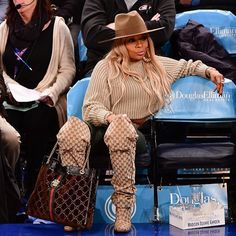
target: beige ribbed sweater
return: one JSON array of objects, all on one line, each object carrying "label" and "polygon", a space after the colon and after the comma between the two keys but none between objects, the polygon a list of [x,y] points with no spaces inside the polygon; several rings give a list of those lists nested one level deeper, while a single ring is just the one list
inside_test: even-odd
[{"label": "beige ribbed sweater", "polygon": [[[64,21],[62,17],[56,17],[55,20],[53,32],[53,41],[52,54],[48,68],[46,73],[44,77],[35,89],[42,92],[46,95],[50,96],[57,110],[60,126],[65,122],[66,118],[66,100],[65,93],[69,88],[74,78],[75,74],[74,52],[74,48],[73,43],[70,32]],[[0,72],[3,72],[3,74],[6,85],[9,83],[18,83],[11,78],[5,73],[4,66],[2,63],[2,56],[5,50],[6,45],[8,37],[9,29],[5,21],[1,23],[0,28]]]},{"label": "beige ribbed sweater", "polygon": [[[125,88],[123,95],[121,99],[121,78],[113,79],[111,83],[111,91],[108,86],[108,64],[107,59],[102,59],[96,66],[93,71],[89,85],[85,96],[83,108],[83,119],[91,122],[95,125],[107,124],[106,117],[109,114],[127,114],[130,119],[140,119],[145,118],[151,115],[148,108],[149,100],[149,96],[138,81],[130,77],[123,81]],[[204,77],[207,66],[200,61],[193,62],[192,60],[186,61],[182,59],[178,61],[165,57],[156,57],[164,66],[167,72],[168,79],[173,82],[177,79],[189,75],[198,75]],[[149,89],[150,87],[150,81],[145,75],[143,64],[143,61],[130,63],[129,68],[138,73],[144,78],[144,82]],[[154,113],[159,110],[158,101],[154,101],[151,105],[151,112]],[[120,101],[114,106],[114,105],[120,98]]]}]

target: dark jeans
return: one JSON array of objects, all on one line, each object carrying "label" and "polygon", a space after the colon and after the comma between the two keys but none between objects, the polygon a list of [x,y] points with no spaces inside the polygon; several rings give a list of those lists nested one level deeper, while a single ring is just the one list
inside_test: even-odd
[{"label": "dark jeans", "polygon": [[[87,123],[90,129],[91,135],[91,145],[90,160],[91,166],[95,167],[96,168],[101,168],[101,169],[109,167],[110,165],[109,151],[104,141],[104,136],[108,126],[101,126],[97,127],[91,124],[92,123]],[[149,128],[145,125],[140,129],[136,129],[136,130],[138,134],[138,139],[136,145],[136,159],[139,158],[147,158],[147,154],[150,158],[149,152],[148,154],[147,142],[144,134],[144,130],[146,133]],[[135,161],[140,162],[140,159]]]},{"label": "dark jeans", "polygon": [[16,218],[16,214],[20,206],[20,192],[17,184],[15,179],[14,172],[10,166],[1,148],[1,133],[0,136],[0,194],[0,223],[10,223],[14,222]]},{"label": "dark jeans", "polygon": [[26,186],[28,189],[28,194],[30,194],[34,187],[35,182],[44,156],[49,154],[52,148],[56,141],[56,135],[59,131],[58,118],[56,110],[54,107],[50,107],[42,103],[39,103],[38,107],[25,112],[14,110],[7,110],[8,118],[11,125],[20,133],[21,137],[21,152],[20,161],[22,158],[27,161],[27,177],[28,181],[26,180],[28,186]]}]

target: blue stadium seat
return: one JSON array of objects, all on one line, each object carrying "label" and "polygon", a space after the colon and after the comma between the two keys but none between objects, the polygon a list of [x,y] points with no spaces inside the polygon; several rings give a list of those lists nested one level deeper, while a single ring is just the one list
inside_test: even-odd
[{"label": "blue stadium seat", "polygon": [[191,19],[198,22],[199,23],[203,24],[212,33],[218,41],[225,49],[229,54],[236,54],[236,16],[229,11],[217,10],[192,10],[194,11],[189,11],[177,14],[176,16],[176,20],[175,29],[181,28],[185,26],[189,19]]},{"label": "blue stadium seat", "polygon": [[86,61],[87,59],[87,54],[86,56],[87,52],[87,49],[85,45],[84,46],[84,42],[83,40],[81,30],[78,35],[78,42],[77,40],[78,44],[78,48],[79,52],[78,51],[79,55],[80,61]]},{"label": "blue stadium seat", "polygon": [[186,120],[208,120],[206,119],[215,120],[227,120],[236,119],[236,86],[230,79],[225,79],[224,86],[224,91],[222,96],[220,96],[215,92],[213,92],[215,85],[212,81],[198,76],[187,76],[176,81],[172,86],[171,103],[165,106],[166,107],[156,114],[156,118],[168,120],[169,119],[173,120],[175,119],[183,123]]},{"label": "blue stadium seat", "polygon": [[[154,202],[154,214],[158,208],[157,193],[157,186],[166,185],[221,182],[235,183],[236,176],[235,171],[236,166],[235,151],[235,142],[231,136],[232,127],[235,127],[236,119],[236,85],[230,80],[226,80],[224,84],[224,91],[222,97],[213,91],[215,85],[209,80],[196,76],[190,76],[177,80],[172,87],[172,94],[170,103],[155,115],[152,120],[152,139],[157,141],[153,145],[153,156]],[[180,142],[159,142],[158,129],[159,125],[168,124],[173,122],[187,125],[187,132],[186,139]]]},{"label": "blue stadium seat", "polygon": [[73,116],[75,116],[79,118],[80,119],[82,119],[82,107],[85,94],[86,90],[90,80],[90,77],[88,77],[81,80],[77,81],[75,85],[70,89],[67,95],[67,115],[68,117]]},{"label": "blue stadium seat", "polygon": [[[202,9],[198,10],[195,10],[178,13],[176,16],[175,30],[179,29],[184,27],[190,19],[195,21],[201,24],[209,30],[215,37],[219,44],[221,44],[229,54],[234,55],[236,54],[236,16],[229,11],[206,9]],[[164,55],[171,55],[171,45],[168,41],[163,47]]]}]

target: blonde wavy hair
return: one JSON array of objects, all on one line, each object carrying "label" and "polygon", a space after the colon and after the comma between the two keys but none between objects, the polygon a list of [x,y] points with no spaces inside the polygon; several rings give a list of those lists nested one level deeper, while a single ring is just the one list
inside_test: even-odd
[{"label": "blonde wavy hair", "polygon": [[[112,89],[110,81],[115,78],[121,78],[122,90],[121,97],[116,102],[113,107],[114,108],[118,104],[122,97],[125,89],[125,86],[122,80],[128,79],[129,76],[131,76],[139,82],[150,97],[148,108],[151,115],[152,113],[150,107],[153,101],[157,101],[159,109],[163,107],[167,101],[169,97],[171,90],[171,81],[168,79],[166,71],[164,67],[157,59],[155,53],[154,46],[152,40],[148,34],[147,37],[148,43],[147,54],[143,59],[144,71],[145,75],[143,79],[139,74],[134,71],[131,71],[128,66],[129,62],[129,55],[127,50],[125,46],[125,38],[119,39],[113,42],[113,46],[111,50],[106,57],[108,61],[109,66],[108,77],[108,85],[112,94]],[[144,80],[145,76],[149,79],[151,84],[151,90],[145,85]]]}]

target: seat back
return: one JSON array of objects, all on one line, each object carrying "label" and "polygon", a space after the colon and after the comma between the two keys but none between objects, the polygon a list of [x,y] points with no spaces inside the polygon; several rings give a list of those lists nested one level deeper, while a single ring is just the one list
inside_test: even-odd
[{"label": "seat back", "polygon": [[214,93],[215,84],[211,81],[207,79],[201,77],[195,76],[188,76],[180,79],[175,82],[172,87],[172,92],[169,105],[168,103],[160,112],[158,112],[155,116],[156,119],[160,120],[184,122],[189,122],[193,121],[198,122],[204,121],[205,122],[222,122],[227,120],[232,121],[236,119],[236,87],[234,83],[229,79],[225,79],[223,96],[219,96],[216,91]]},{"label": "seat back", "polygon": [[81,31],[80,31],[78,35],[78,41],[77,39],[78,45],[78,51],[79,57],[81,62],[83,62],[87,60],[87,49],[84,43]]},{"label": "seat back", "polygon": [[[178,80],[173,84],[172,89],[173,90],[170,103],[155,115],[152,120],[153,140],[157,140],[153,146],[153,171],[154,193],[154,213],[158,208],[157,186],[171,185],[217,183],[224,182],[235,183],[235,145],[231,140],[231,127],[236,121],[236,87],[232,81],[226,80],[224,86],[224,91],[221,97],[215,92],[213,92],[215,85],[209,80],[195,76],[189,76]],[[182,129],[182,132],[186,131],[186,138],[180,142],[173,142],[169,141],[163,142],[158,142],[158,128],[163,125],[170,123],[170,122],[178,124],[185,125],[186,130]]]},{"label": "seat back", "polygon": [[77,79],[79,80],[83,79],[86,75],[85,74],[85,70],[87,58],[87,48],[84,43],[81,31],[80,31],[78,35],[76,51],[77,58],[76,63],[77,63],[78,77]]},{"label": "seat back", "polygon": [[80,119],[82,119],[82,109],[84,97],[90,80],[90,77],[88,77],[78,81],[77,82],[69,91],[67,95],[67,115],[68,117],[73,116],[75,116],[79,118]]},{"label": "seat back", "polygon": [[[188,11],[176,14],[175,30],[179,29],[184,27],[190,19],[195,21],[201,24],[209,30],[215,37],[219,44],[221,44],[228,53],[232,55],[236,55],[236,16],[229,11],[218,10],[208,9],[202,9],[196,10]],[[168,42],[164,45],[163,49],[166,55],[171,55],[172,51],[170,42]]]},{"label": "seat back", "polygon": [[[156,157],[152,157],[157,161],[157,166],[164,168],[176,169],[187,168],[197,168],[213,167],[221,168],[230,167],[235,160],[235,145],[232,141],[231,134],[232,125],[236,122],[236,87],[234,83],[226,78],[225,82],[223,95],[219,96],[216,92],[213,92],[215,85],[209,80],[196,76],[190,76],[178,80],[173,85],[171,99],[170,103],[155,115],[153,121],[160,125],[173,122],[177,124],[184,124],[186,133],[185,139],[180,142],[173,142],[169,141],[161,142],[156,146]],[[158,141],[158,131],[156,137]],[[161,172],[156,170],[154,171]]]},{"label": "seat back", "polygon": [[176,20],[175,29],[182,28],[186,25],[189,19],[191,19],[198,22],[202,24],[214,35],[217,40],[225,49],[229,54],[236,54],[236,16],[229,11],[217,10],[192,10],[194,11],[189,11],[177,14],[176,16]]}]

